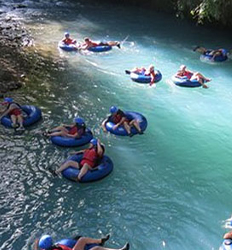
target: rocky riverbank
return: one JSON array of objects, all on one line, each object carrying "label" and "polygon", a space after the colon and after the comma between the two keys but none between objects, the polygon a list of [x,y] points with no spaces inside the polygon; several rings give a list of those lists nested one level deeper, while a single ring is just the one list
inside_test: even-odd
[{"label": "rocky riverbank", "polygon": [[[3,97],[8,92],[19,88],[26,84],[30,84],[32,81],[32,79],[44,77],[50,73],[51,69],[54,69],[56,72],[60,67],[60,63],[64,62],[54,62],[53,58],[46,57],[38,52],[34,44],[34,40],[30,33],[26,28],[22,21],[17,15],[13,14],[10,10],[4,11],[0,9],[0,78],[0,97]],[[18,4],[11,7],[12,11],[16,8],[27,8],[27,6]]]}]

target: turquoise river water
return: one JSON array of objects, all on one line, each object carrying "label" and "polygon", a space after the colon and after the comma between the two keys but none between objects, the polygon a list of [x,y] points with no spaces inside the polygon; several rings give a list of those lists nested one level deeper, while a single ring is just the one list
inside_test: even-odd
[{"label": "turquoise river water", "polygon": [[[0,199],[0,250],[32,249],[33,241],[43,233],[50,233],[56,240],[78,234],[98,237],[109,232],[112,236],[107,246],[119,247],[129,240],[132,250],[171,250],[196,250],[218,249],[221,243],[222,236],[226,231],[223,227],[223,221],[231,215],[232,203],[230,199],[232,171],[231,167],[232,135],[231,125],[232,109],[232,82],[231,59],[224,63],[211,64],[199,61],[199,55],[191,50],[196,44],[211,48],[232,48],[230,32],[197,27],[193,24],[175,19],[170,16],[134,7],[91,3],[87,1],[70,3],[65,1],[24,1],[28,8],[15,10],[11,13],[25,19],[35,39],[35,43],[38,49],[68,62],[67,74],[59,76],[59,72],[52,83],[43,82],[40,86],[30,86],[21,90],[14,94],[18,99],[41,107],[43,114],[43,121],[34,126],[21,135],[15,135],[12,131],[1,126],[0,131],[1,180]],[[57,167],[68,155],[70,149],[57,147],[41,136],[39,132],[64,122],[69,124],[75,115],[81,116],[106,146],[106,154],[114,161],[114,171],[106,178],[98,182],[87,184],[74,183],[62,178],[55,178],[47,171],[50,166]],[[124,110],[131,110],[143,113],[148,121],[148,127],[144,135],[131,137],[118,137],[102,132],[100,125],[111,105],[116,105]],[[108,53],[96,54],[64,53],[57,50],[57,44],[66,30],[80,42],[86,35],[95,40],[125,40],[121,49],[115,48]],[[196,88],[192,89],[176,87],[170,79],[182,63],[186,64],[191,70],[200,71],[213,80],[208,84],[210,89]],[[163,78],[156,88],[133,83],[123,70],[138,66],[147,66],[152,63],[162,72]],[[9,6],[13,3],[7,0]]]}]

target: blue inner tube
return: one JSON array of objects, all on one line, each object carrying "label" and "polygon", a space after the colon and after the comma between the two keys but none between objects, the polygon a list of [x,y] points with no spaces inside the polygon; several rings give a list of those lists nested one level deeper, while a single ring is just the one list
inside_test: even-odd
[{"label": "blue inner tube", "polygon": [[[149,76],[147,76],[143,73],[135,73],[131,72],[130,76],[133,81],[138,83],[147,84],[151,82],[151,77]],[[155,83],[159,82],[162,78],[162,75],[160,71],[158,70],[156,70],[155,73],[155,81],[154,81]]]},{"label": "blue inner tube", "polygon": [[[73,239],[64,239],[60,240],[54,244],[59,244],[64,245],[72,249],[76,243],[77,241]],[[95,246],[99,246],[99,244],[87,244],[84,249],[84,250],[88,250],[94,247]]]},{"label": "blue inner tube", "polygon": [[232,250],[232,240],[228,239],[225,239],[219,249],[220,250]]},{"label": "blue inner tube", "polygon": [[178,86],[185,87],[189,87],[193,88],[194,87],[198,87],[203,86],[196,80],[191,80],[191,81],[185,76],[180,78],[178,77],[173,76],[172,79],[173,82]]},{"label": "blue inner tube", "polygon": [[[109,174],[110,174],[113,169],[113,163],[110,158],[104,155],[99,163],[99,165],[89,171],[82,177],[81,182],[90,182],[99,180],[105,177]],[[80,171],[81,170],[71,167],[70,167],[62,171],[62,175],[66,178],[73,181],[74,180],[76,179]],[[81,162],[83,156],[82,152],[81,154],[74,155],[68,158],[66,161],[71,160],[75,161],[79,163]]]},{"label": "blue inner tube", "polygon": [[[26,127],[31,125],[35,123],[41,119],[42,115],[41,111],[38,107],[30,105],[22,105],[24,106],[20,106],[23,111],[27,116],[25,117],[23,121],[23,125]],[[1,119],[1,123],[6,127],[8,127],[12,128],[12,123],[11,119],[9,115],[6,116],[5,116]]]},{"label": "blue inner tube", "polygon": [[[222,62],[227,60],[228,59],[227,54],[227,50],[224,49],[224,53],[221,55],[216,56],[213,61],[218,62]],[[200,58],[204,60],[208,60],[212,61],[212,57],[214,56],[210,55],[211,50],[208,50],[203,56],[202,54]]]},{"label": "blue inner tube", "polygon": [[73,51],[77,51],[77,49],[76,45],[72,44],[68,45],[61,42],[59,42],[58,47],[65,51],[69,52]]},{"label": "blue inner tube", "polygon": [[[126,111],[124,112],[126,116],[130,121],[134,119],[136,119],[139,123],[141,130],[144,131],[147,127],[147,121],[145,117],[141,114],[136,112],[132,112]],[[117,128],[118,129],[113,130],[113,128],[115,124],[112,122],[108,122],[104,125],[106,126],[106,130],[113,134],[118,135],[124,136],[128,136],[128,134],[124,127],[122,125]],[[135,127],[132,127],[131,129],[131,133],[133,134],[137,134],[138,132]]]},{"label": "blue inner tube", "polygon": [[86,144],[90,142],[90,141],[93,137],[92,133],[90,129],[86,129],[86,131],[84,135],[83,135],[79,138],[74,138],[59,136],[52,136],[51,139],[52,143],[53,143],[59,146],[68,147],[72,147],[81,146]]},{"label": "blue inner tube", "polygon": [[105,45],[101,46],[103,45],[99,46],[101,45],[97,46],[95,46],[88,49],[89,51],[94,52],[104,52],[108,51],[112,49],[112,46]]}]

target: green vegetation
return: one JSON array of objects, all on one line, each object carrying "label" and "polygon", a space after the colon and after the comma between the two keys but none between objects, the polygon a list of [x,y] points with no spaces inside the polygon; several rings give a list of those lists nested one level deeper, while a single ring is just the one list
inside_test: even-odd
[{"label": "green vegetation", "polygon": [[202,24],[208,23],[217,24],[221,24],[225,26],[232,27],[232,19],[231,15],[232,11],[232,0],[161,0],[147,0],[143,1],[139,0],[97,0],[97,2],[105,2],[105,1],[123,4],[124,5],[129,5],[134,4],[132,5],[150,8],[159,11],[163,11],[171,13],[175,13],[177,17],[181,17],[182,18],[187,17],[196,20],[197,23]]},{"label": "green vegetation", "polygon": [[220,23],[224,25],[232,26],[232,20],[231,16],[232,8],[232,0],[178,0],[174,3],[177,7],[178,15],[189,15],[196,19],[198,23],[202,23],[206,21],[212,22],[216,22]]}]

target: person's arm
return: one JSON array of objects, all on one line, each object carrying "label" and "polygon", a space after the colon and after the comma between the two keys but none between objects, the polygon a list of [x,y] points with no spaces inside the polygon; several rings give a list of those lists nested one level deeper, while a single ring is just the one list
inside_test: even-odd
[{"label": "person's arm", "polygon": [[175,74],[175,77],[180,78],[182,78],[183,77],[179,71]]},{"label": "person's arm", "polygon": [[102,157],[104,152],[100,141],[98,138],[97,147],[97,153],[100,158]]},{"label": "person's arm", "polygon": [[71,39],[71,44],[76,44],[78,42],[74,39]]},{"label": "person's arm", "polygon": [[155,80],[155,72],[151,73],[150,77],[151,76],[150,86],[152,86],[154,84]]},{"label": "person's arm", "polygon": [[102,123],[101,125],[103,129],[104,132],[107,132],[106,127],[106,123],[107,123],[109,118],[106,118]]},{"label": "person's arm", "polygon": [[79,134],[78,133],[77,131],[75,134],[67,134],[67,137],[74,138],[80,138]]},{"label": "person's arm", "polygon": [[126,117],[122,117],[120,121],[120,122],[115,125],[114,125],[113,129],[115,129],[119,127],[119,126],[123,124],[126,119]]},{"label": "person's arm", "polygon": [[72,151],[68,154],[73,155],[83,153],[84,153],[85,150],[80,150],[78,151]]},{"label": "person's arm", "polygon": [[11,104],[8,109],[3,112],[0,116],[0,119],[5,116],[9,113],[10,113],[10,110],[11,112],[14,108],[11,107]]},{"label": "person's arm", "polygon": [[39,239],[36,239],[34,243],[34,250],[39,250],[39,245],[38,247],[39,242]]},{"label": "person's arm", "polygon": [[81,44],[79,48],[79,50],[87,50],[89,47],[89,45],[84,43],[85,44]]}]

